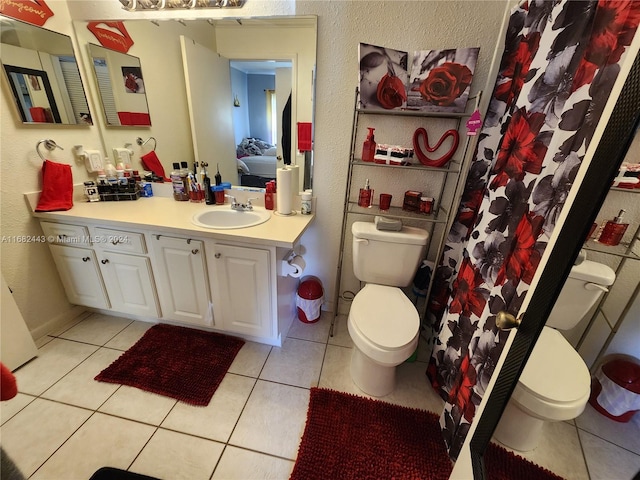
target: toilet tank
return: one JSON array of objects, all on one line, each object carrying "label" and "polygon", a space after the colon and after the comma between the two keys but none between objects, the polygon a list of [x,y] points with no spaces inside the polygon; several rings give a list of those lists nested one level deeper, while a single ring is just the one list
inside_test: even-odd
[{"label": "toilet tank", "polygon": [[413,279],[417,269],[425,254],[427,242],[429,235],[426,230],[412,227],[402,227],[402,231],[385,231],[377,230],[375,224],[371,222],[354,222],[352,226],[353,242],[353,264],[355,276],[361,281],[383,285],[402,287],[408,286]]},{"label": "toilet tank", "polygon": [[586,260],[578,265],[574,265],[567,279],[546,323],[547,326],[563,330],[569,330],[577,325],[615,280],[615,273],[609,266]]}]

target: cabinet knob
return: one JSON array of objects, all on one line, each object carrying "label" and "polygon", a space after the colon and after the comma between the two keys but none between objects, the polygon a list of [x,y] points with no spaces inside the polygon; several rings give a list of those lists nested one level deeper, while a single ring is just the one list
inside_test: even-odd
[{"label": "cabinet knob", "polygon": [[90,257],[84,257],[82,258],[83,262],[87,262],[90,261]]},{"label": "cabinet knob", "polygon": [[103,264],[105,264],[109,263],[109,260],[108,259],[105,259],[101,260],[102,265]]},{"label": "cabinet knob", "polygon": [[216,259],[219,259],[221,256],[221,254],[219,253],[217,253],[214,255]]},{"label": "cabinet knob", "polygon": [[193,249],[191,250],[192,254],[194,254],[195,255],[199,253],[199,249]]}]

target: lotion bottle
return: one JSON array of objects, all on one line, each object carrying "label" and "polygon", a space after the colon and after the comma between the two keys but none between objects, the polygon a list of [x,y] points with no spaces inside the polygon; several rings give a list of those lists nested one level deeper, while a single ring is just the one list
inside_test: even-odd
[{"label": "lotion bottle", "polygon": [[370,189],[369,179],[366,179],[366,182],[364,188],[361,188],[359,192],[358,205],[366,208],[371,206],[371,202],[373,197],[374,190]]},{"label": "lotion bottle", "polygon": [[374,132],[375,128],[368,127],[369,132],[365,141],[363,145],[362,160],[368,162],[374,162],[374,157],[376,150],[376,143],[374,139]]},{"label": "lotion bottle", "polygon": [[626,210],[622,209],[614,219],[607,222],[598,240],[599,242],[610,246],[614,246],[619,244],[627,229],[629,224],[623,222],[622,218]]}]

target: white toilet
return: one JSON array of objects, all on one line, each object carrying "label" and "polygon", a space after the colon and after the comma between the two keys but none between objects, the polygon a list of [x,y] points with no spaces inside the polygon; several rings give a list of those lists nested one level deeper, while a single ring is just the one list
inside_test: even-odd
[{"label": "white toilet", "polygon": [[522,451],[532,450],[538,445],[544,421],[562,421],[574,419],[582,413],[590,396],[590,373],[582,358],[557,329],[568,330],[576,326],[583,318],[599,298],[615,280],[615,273],[609,266],[586,260],[578,265],[574,265],[542,332],[528,360],[494,434],[494,439],[515,450]]},{"label": "white toilet", "polygon": [[385,396],[395,389],[395,367],[408,359],[417,348],[420,322],[419,315],[414,305],[398,287],[405,287],[410,284],[425,254],[428,232],[419,228],[403,227],[401,231],[379,231],[372,222],[354,222],[352,226],[353,242],[353,263],[355,277],[367,284],[356,295],[352,303],[348,319],[348,331],[355,345],[351,362],[351,378],[363,392],[376,397]]}]

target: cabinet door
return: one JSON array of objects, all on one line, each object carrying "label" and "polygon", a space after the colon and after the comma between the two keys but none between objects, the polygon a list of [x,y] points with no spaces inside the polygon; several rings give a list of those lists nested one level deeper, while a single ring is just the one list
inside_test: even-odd
[{"label": "cabinet door", "polygon": [[98,257],[102,274],[113,310],[121,312],[153,317],[158,317],[158,310],[150,263],[148,258],[139,256],[107,252],[99,252]]},{"label": "cabinet door", "polygon": [[212,316],[209,312],[209,286],[206,273],[203,241],[180,238],[160,236],[152,238],[151,243],[154,253],[154,270],[156,274],[157,287],[163,318],[191,324],[212,326]]},{"label": "cabinet door", "polygon": [[211,268],[213,272],[213,288],[216,312],[220,312],[224,330],[259,337],[271,337],[273,332],[270,297],[269,252],[264,250],[216,244],[214,248],[215,253]]},{"label": "cabinet door", "polygon": [[109,308],[109,303],[95,256],[94,251],[90,249],[65,246],[61,245],[50,245],[50,249],[68,298],[72,304],[101,308]]}]

